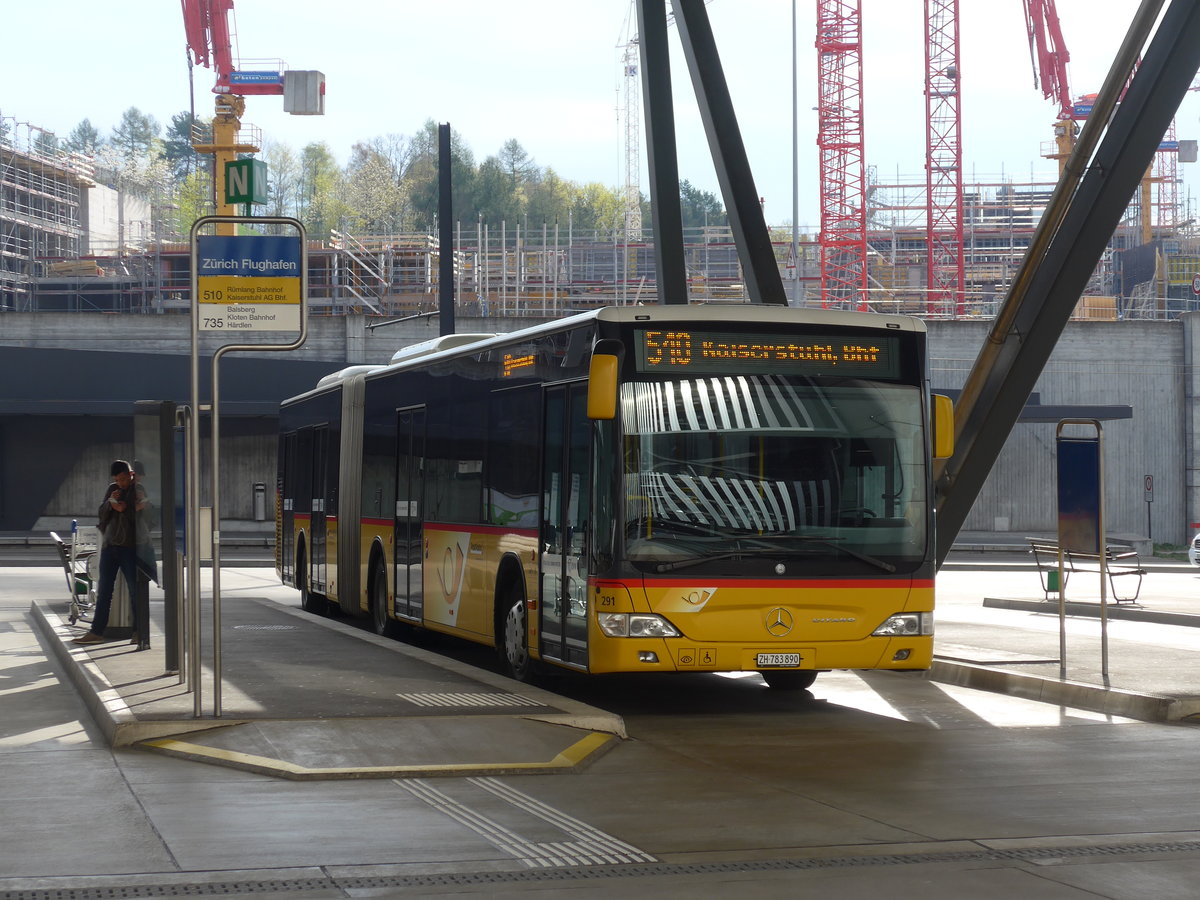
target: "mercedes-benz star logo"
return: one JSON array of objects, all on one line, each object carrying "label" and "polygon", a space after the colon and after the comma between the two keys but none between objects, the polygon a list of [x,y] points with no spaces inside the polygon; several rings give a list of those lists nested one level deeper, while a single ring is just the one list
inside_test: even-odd
[{"label": "mercedes-benz star logo", "polygon": [[766,629],[772,636],[781,637],[787,635],[792,630],[794,623],[793,617],[789,611],[781,607],[777,607],[768,612],[766,619]]}]

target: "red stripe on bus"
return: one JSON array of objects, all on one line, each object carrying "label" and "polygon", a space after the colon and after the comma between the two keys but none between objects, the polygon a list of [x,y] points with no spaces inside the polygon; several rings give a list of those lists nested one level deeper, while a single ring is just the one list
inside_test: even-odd
[{"label": "red stripe on bus", "polygon": [[[444,532],[505,535],[513,534],[525,537],[537,537],[537,529],[512,529],[501,526],[479,525],[458,525],[442,523],[422,523],[421,527],[426,530]],[[392,519],[369,517],[363,517],[360,521],[363,526],[390,527],[395,523]]]},{"label": "red stripe on bus", "polygon": [[506,535],[511,534],[526,537],[536,537],[538,533],[536,529],[516,529],[498,526],[467,524],[431,523],[427,522],[423,524],[423,528],[428,531],[481,534]]},{"label": "red stripe on bus", "polygon": [[[882,577],[875,579],[804,579],[800,580],[784,579],[775,580],[728,578],[705,578],[683,579],[645,576],[645,583],[656,588],[684,587],[689,588],[700,586],[711,587],[774,588],[785,587],[803,589],[876,589],[889,586],[933,589],[934,579],[914,579],[903,577]],[[601,583],[608,583],[608,579],[596,579]]]}]

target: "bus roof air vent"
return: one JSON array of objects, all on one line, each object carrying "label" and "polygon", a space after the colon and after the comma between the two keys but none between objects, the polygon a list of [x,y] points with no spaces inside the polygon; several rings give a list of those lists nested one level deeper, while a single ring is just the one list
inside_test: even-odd
[{"label": "bus roof air vent", "polygon": [[447,335],[410,345],[395,352],[391,358],[392,363],[404,362],[489,339],[497,337],[497,333],[464,333]]},{"label": "bus roof air vent", "polygon": [[321,388],[336,383],[346,380],[351,377],[358,374],[363,374],[383,367],[376,365],[353,365],[332,373],[321,378],[317,384],[317,388]]}]

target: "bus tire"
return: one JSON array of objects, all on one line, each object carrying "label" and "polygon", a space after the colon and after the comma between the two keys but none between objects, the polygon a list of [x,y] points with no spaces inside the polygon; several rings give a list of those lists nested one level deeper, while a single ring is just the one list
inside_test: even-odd
[{"label": "bus tire", "polygon": [[764,670],[759,673],[770,688],[774,690],[783,690],[790,691],[807,689],[814,683],[818,673],[813,670]]},{"label": "bus tire", "polygon": [[507,674],[516,680],[529,683],[534,680],[534,662],[530,656],[528,648],[528,612],[523,590],[516,583],[511,583],[501,591],[499,598],[502,612],[497,644],[501,664]]},{"label": "bus tire", "polygon": [[315,615],[322,616],[326,614],[328,604],[324,597],[311,591],[308,582],[307,562],[305,552],[302,547],[297,553],[296,574],[297,587],[300,592],[300,604],[302,609]]},{"label": "bus tire", "polygon": [[375,634],[390,638],[395,638],[399,636],[398,622],[388,617],[387,602],[387,575],[386,570],[381,560],[377,559],[372,567],[370,605],[372,627]]}]

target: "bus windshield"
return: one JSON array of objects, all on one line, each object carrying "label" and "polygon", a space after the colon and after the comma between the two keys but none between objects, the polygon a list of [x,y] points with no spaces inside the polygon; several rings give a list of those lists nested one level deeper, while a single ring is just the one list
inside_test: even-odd
[{"label": "bus windshield", "polygon": [[925,559],[928,521],[921,395],[917,386],[855,379],[797,376],[747,375],[624,383],[620,394],[623,430],[624,542],[626,559],[646,573],[682,571],[713,574],[797,574],[909,572]]}]

